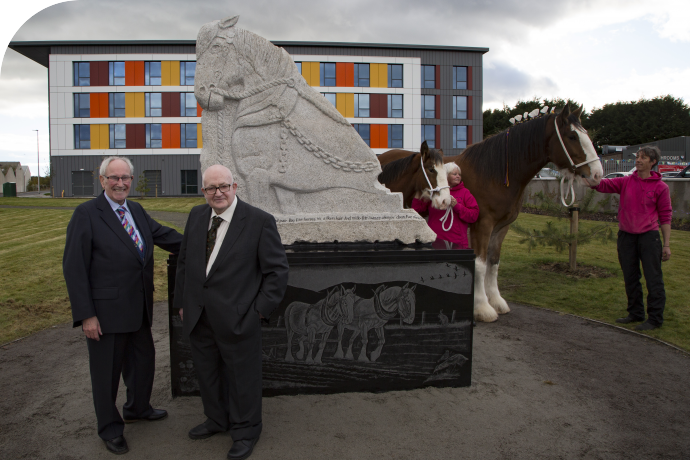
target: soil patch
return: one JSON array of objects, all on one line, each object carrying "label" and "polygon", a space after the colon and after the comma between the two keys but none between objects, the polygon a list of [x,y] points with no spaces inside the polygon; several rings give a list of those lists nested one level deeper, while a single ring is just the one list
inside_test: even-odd
[{"label": "soil patch", "polygon": [[552,262],[550,263],[544,263],[536,265],[536,268],[541,270],[564,274],[568,277],[580,279],[585,278],[606,278],[616,276],[612,273],[609,270],[599,267],[588,265],[577,264],[574,270],[571,269],[569,263],[557,262]]}]

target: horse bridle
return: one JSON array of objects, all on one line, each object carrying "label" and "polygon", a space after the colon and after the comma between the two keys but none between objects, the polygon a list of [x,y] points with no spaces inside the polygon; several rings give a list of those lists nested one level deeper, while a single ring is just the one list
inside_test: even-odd
[{"label": "horse bridle", "polygon": [[[566,177],[562,176],[560,183],[560,191],[562,204],[567,207],[569,207],[573,205],[575,201],[575,193],[573,183],[574,177],[569,178],[569,190],[565,191],[565,195],[563,187]],[[577,168],[595,161],[599,161],[598,157],[585,161],[576,165],[573,161],[562,139],[557,123],[557,116],[554,119],[554,125],[556,133],[565,154],[570,164],[569,168],[574,175]],[[567,199],[568,195],[571,195],[571,200],[570,204],[566,204],[565,199]]]},{"label": "horse bridle", "polygon": [[[446,188],[450,189],[450,186],[438,186],[432,189],[430,181],[426,173],[424,166],[423,159],[423,155],[420,154],[420,164],[429,188],[425,190],[429,191],[431,197],[433,197],[433,193],[440,193],[440,191]],[[443,217],[439,219],[442,223],[442,229],[445,231],[449,231],[453,224],[453,216],[451,206],[449,206],[446,211]],[[447,229],[445,226],[450,214],[450,224]]]}]

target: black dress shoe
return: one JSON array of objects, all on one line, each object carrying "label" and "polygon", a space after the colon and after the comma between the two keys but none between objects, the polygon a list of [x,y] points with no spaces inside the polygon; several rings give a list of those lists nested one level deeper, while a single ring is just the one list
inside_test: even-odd
[{"label": "black dress shoe", "polygon": [[145,417],[136,418],[132,419],[124,419],[124,423],[133,423],[139,421],[156,421],[165,419],[168,415],[167,411],[162,409],[153,409],[152,413]]},{"label": "black dress shoe", "polygon": [[647,321],[635,327],[634,329],[638,331],[648,331],[656,329],[660,327],[651,323]]},{"label": "black dress shoe", "polygon": [[234,442],[232,446],[227,455],[227,458],[231,460],[243,460],[248,458],[252,454],[254,446],[255,446],[259,439],[259,437],[247,440],[239,440]]},{"label": "black dress shoe", "polygon": [[618,323],[627,324],[636,322],[640,322],[644,321],[644,318],[637,318],[630,316],[626,316],[628,317],[618,318],[614,321]]},{"label": "black dress shoe", "polygon": [[127,443],[123,435],[106,441],[105,442],[107,450],[117,455],[125,454],[129,451]]},{"label": "black dress shoe", "polygon": [[210,437],[220,432],[221,431],[213,431],[208,429],[203,423],[191,429],[188,434],[190,439],[196,440],[205,439]]}]

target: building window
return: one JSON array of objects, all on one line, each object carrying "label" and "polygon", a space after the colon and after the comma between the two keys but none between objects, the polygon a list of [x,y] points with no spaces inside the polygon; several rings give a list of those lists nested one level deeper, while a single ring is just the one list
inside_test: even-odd
[{"label": "building window", "polygon": [[180,124],[180,131],[181,139],[180,146],[182,148],[197,148],[197,124]]},{"label": "building window", "polygon": [[463,149],[467,147],[467,132],[468,126],[453,126],[453,148]]},{"label": "building window", "polygon": [[301,76],[302,72],[302,62],[295,62],[295,64]]},{"label": "building window", "polygon": [[467,67],[461,67],[453,66],[453,89],[467,89]]},{"label": "building window", "polygon": [[388,95],[387,98],[388,114],[387,114],[389,118],[403,118],[403,95]]},{"label": "building window", "polygon": [[467,119],[467,96],[453,96],[453,119]]},{"label": "building window", "polygon": [[336,63],[320,63],[320,87],[331,87],[336,86]]},{"label": "building window", "polygon": [[181,170],[181,194],[198,194],[198,170]]},{"label": "building window", "polygon": [[354,117],[359,117],[361,118],[370,116],[370,99],[369,94],[354,94]]},{"label": "building window", "polygon": [[370,145],[370,125],[368,124],[354,124],[353,126],[360,136],[365,142],[369,147]]},{"label": "building window", "polygon": [[90,149],[90,125],[74,125],[74,139],[75,149]]},{"label": "building window", "polygon": [[110,136],[109,135],[110,142],[110,148],[115,149],[126,148],[126,124],[109,124]]},{"label": "building window", "polygon": [[196,65],[196,62],[192,61],[187,62],[180,62],[180,86],[194,86],[194,81]]},{"label": "building window", "polygon": [[421,118],[435,118],[435,95],[422,95],[422,109]]},{"label": "building window", "polygon": [[125,86],[125,62],[121,61],[119,62],[109,62],[109,85],[114,86]]},{"label": "building window", "polygon": [[388,125],[388,148],[403,148],[403,132],[404,126],[400,124],[393,125]]},{"label": "building window", "polygon": [[145,117],[162,117],[162,93],[145,93]]},{"label": "building window", "polygon": [[324,97],[335,107],[336,107],[336,93],[323,93]]},{"label": "building window", "polygon": [[354,87],[370,87],[370,68],[369,64],[354,64]]},{"label": "building window", "polygon": [[73,62],[73,72],[74,86],[90,86],[90,62]]},{"label": "building window", "polygon": [[109,93],[109,117],[126,117],[125,106],[125,93]]},{"label": "building window", "polygon": [[436,87],[435,83],[435,66],[431,65],[421,65],[422,77],[422,89],[433,89]]},{"label": "building window", "polygon": [[403,88],[403,64],[388,64],[388,88]]},{"label": "building window", "polygon": [[194,93],[180,93],[180,116],[184,116],[197,117],[197,102]]},{"label": "building window", "polygon": [[146,148],[162,148],[162,124],[146,124]]},{"label": "building window", "polygon": [[90,118],[90,94],[86,93],[74,93],[74,118]]},{"label": "building window", "polygon": [[162,81],[162,77],[161,62],[160,61],[156,62],[145,62],[145,85],[152,86],[160,86]]},{"label": "building window", "polygon": [[426,141],[429,148],[435,148],[435,131],[436,125],[421,125],[422,133],[422,142]]}]

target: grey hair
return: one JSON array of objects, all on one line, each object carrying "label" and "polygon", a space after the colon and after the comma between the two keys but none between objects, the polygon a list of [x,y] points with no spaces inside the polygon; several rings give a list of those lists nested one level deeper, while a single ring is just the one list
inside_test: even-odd
[{"label": "grey hair", "polygon": [[121,160],[125,162],[128,166],[130,170],[130,175],[134,176],[134,168],[132,163],[129,159],[125,157],[115,156],[106,157],[102,162],[100,166],[99,173],[101,176],[105,176],[107,168],[112,161],[117,160]]},{"label": "grey hair", "polygon": [[661,158],[661,153],[660,149],[656,146],[651,145],[647,145],[639,148],[637,153],[642,153],[651,160],[656,162],[652,167],[657,166]]},{"label": "grey hair", "polygon": [[450,174],[457,169],[459,173],[460,172],[461,172],[460,168],[457,164],[453,162],[449,162],[444,164],[444,169],[446,170],[446,174]]}]

